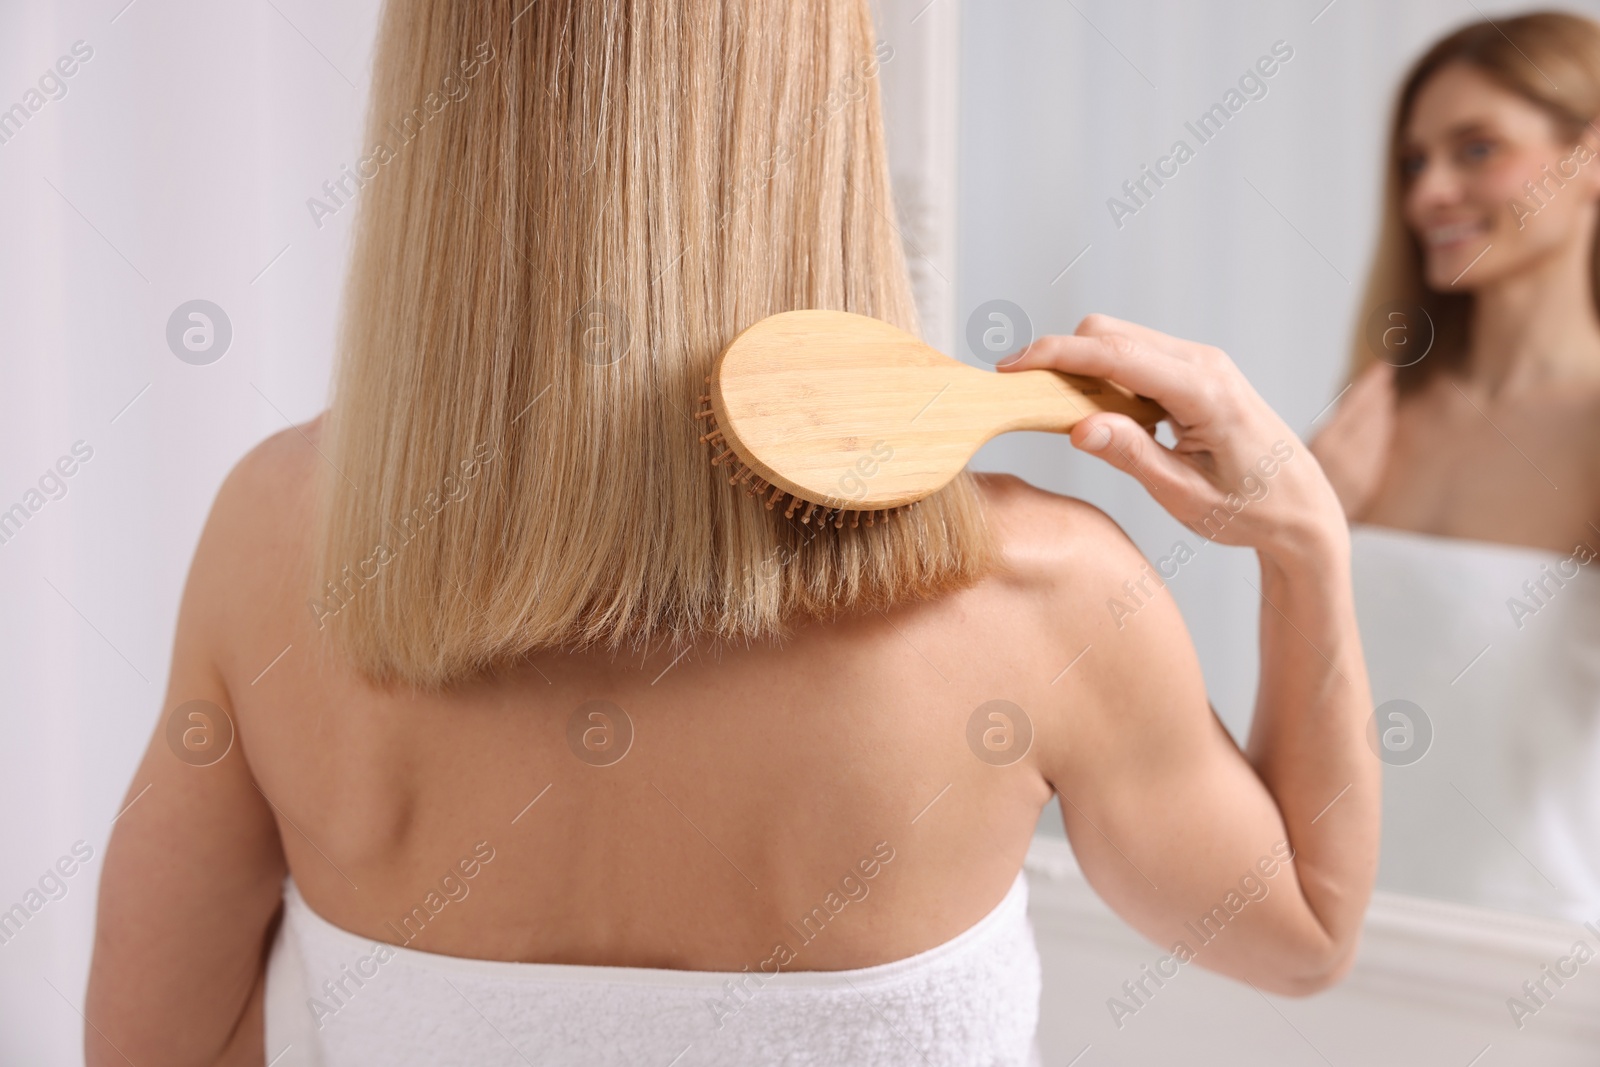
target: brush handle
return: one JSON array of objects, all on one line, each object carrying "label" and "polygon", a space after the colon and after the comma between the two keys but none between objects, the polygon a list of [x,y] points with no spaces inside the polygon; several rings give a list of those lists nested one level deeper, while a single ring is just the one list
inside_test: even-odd
[{"label": "brush handle", "polygon": [[1169,416],[1156,402],[1132,394],[1104,380],[1045,369],[1010,373],[986,374],[982,400],[976,396],[972,400],[989,408],[995,420],[995,433],[1028,430],[1068,433],[1083,419],[1100,412],[1112,412],[1127,415],[1148,429]]}]

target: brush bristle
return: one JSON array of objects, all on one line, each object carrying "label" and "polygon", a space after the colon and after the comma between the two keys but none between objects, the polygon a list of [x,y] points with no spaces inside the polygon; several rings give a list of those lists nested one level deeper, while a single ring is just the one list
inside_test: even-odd
[{"label": "brush bristle", "polygon": [[719,426],[711,402],[711,397],[708,392],[698,398],[703,407],[694,414],[695,421],[705,423],[705,432],[699,436],[699,442],[712,446],[711,466],[721,468],[725,463],[733,465],[734,473],[727,479],[730,485],[748,484],[746,495],[759,497],[771,490],[764,500],[765,509],[771,511],[788,498],[783,516],[792,520],[801,508],[802,524],[832,525],[836,529],[844,528],[848,516],[850,528],[860,528],[864,514],[867,527],[883,525],[899,513],[913,507],[915,503],[885,509],[836,507],[805,499],[774,485],[758,475],[756,471],[739,457],[734,440],[728,437]]}]

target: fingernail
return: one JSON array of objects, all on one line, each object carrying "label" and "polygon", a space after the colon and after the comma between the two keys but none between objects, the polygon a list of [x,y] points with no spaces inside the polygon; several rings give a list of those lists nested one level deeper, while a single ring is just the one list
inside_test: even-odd
[{"label": "fingernail", "polygon": [[1109,444],[1111,437],[1111,430],[1104,425],[1097,425],[1090,430],[1084,438],[1082,447],[1090,451],[1101,451]]}]

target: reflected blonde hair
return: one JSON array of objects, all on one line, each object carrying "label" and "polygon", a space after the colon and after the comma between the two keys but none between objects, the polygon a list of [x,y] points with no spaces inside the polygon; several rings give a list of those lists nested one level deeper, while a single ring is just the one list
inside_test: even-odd
[{"label": "reflected blonde hair", "polygon": [[[1423,308],[1435,324],[1434,346],[1422,361],[1396,370],[1396,386],[1403,393],[1417,389],[1436,372],[1462,366],[1468,354],[1472,295],[1468,292],[1444,292],[1430,289],[1424,280],[1422,247],[1405,220],[1402,207],[1407,185],[1402,168],[1405,132],[1416,97],[1427,80],[1449,64],[1464,63],[1500,86],[1538,106],[1553,119],[1558,135],[1575,143],[1600,115],[1600,26],[1584,16],[1545,10],[1495,22],[1471,22],[1441,39],[1413,64],[1402,82],[1391,118],[1385,162],[1383,204],[1379,240],[1358,316],[1350,361],[1352,379],[1377,360],[1365,337],[1368,318],[1388,302],[1402,302]],[[1600,244],[1598,240],[1590,262],[1596,307],[1600,309]]]},{"label": "reflected blonde hair", "polygon": [[[881,60],[864,0],[388,0],[378,43],[368,131],[393,150],[365,169],[333,398],[324,432],[328,465],[313,612],[370,680],[440,687],[543,650],[782,637],[796,618],[825,618],[943,594],[978,580],[998,562],[976,484],[968,473],[888,525],[817,529],[765,510],[712,466],[693,414],[715,356],[741,329],[776,311],[814,307],[863,313],[915,330],[910,284],[895,227],[876,78]],[[421,104],[420,133],[397,143]]]}]

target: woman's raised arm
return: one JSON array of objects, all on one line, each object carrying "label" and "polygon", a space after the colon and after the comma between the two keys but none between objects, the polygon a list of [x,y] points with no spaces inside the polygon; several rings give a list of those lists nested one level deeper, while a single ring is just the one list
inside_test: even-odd
[{"label": "woman's raised arm", "polygon": [[1241,753],[1210,709],[1187,631],[1170,596],[1148,580],[1149,564],[1108,519],[1094,565],[1070,577],[1078,587],[1103,588],[1100,599],[1128,598],[1125,581],[1143,590],[1135,618],[1104,616],[1093,649],[1073,678],[1041,765],[1060,795],[1067,832],[1088,878],[1113,908],[1173,955],[1284,993],[1314,992],[1341,976],[1351,963],[1377,868],[1381,769],[1365,738],[1372,706],[1349,584],[1349,531],[1337,497],[1309,450],[1263,401],[1224,353],[1119,320],[1091,315],[1072,337],[1043,337],[1002,370],[1044,368],[1105,377],[1162,404],[1171,415],[1176,442],[1168,449],[1125,415],[1095,414],[1072,430],[1073,443],[1139,479],[1159,503],[1200,537],[1255,549],[1260,562],[1260,683],[1248,746]]}]

